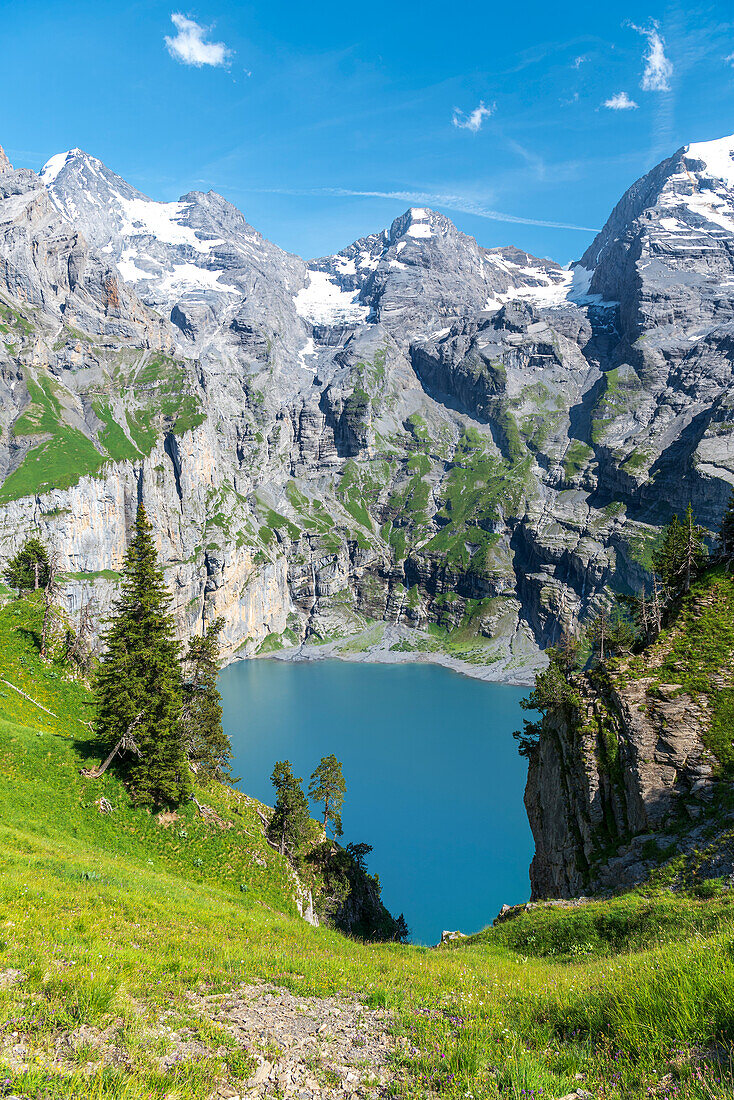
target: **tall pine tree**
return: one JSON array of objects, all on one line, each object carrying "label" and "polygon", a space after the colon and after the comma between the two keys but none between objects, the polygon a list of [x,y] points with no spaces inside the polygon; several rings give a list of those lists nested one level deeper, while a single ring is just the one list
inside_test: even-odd
[{"label": "tall pine tree", "polygon": [[324,808],[323,821],[323,827],[325,832],[330,822],[335,836],[342,836],[342,825],[340,813],[344,800],[346,787],[341,764],[333,753],[322,758],[312,775],[309,790],[309,795],[314,801],[323,803]]},{"label": "tall pine tree", "polygon": [[45,587],[48,581],[49,569],[49,561],[48,552],[45,545],[36,537],[27,540],[19,552],[7,563],[4,573],[4,578],[9,586],[18,590],[19,595],[24,590],[37,590]]},{"label": "tall pine tree", "polygon": [[688,591],[690,585],[705,563],[707,552],[703,530],[696,522],[689,502],[683,524],[675,514],[666,526],[660,546],[652,555],[653,570],[661,579],[666,598],[673,599]]},{"label": "tall pine tree", "polygon": [[191,637],[184,661],[183,700],[183,721],[186,753],[198,777],[204,782],[214,780],[234,782],[230,767],[232,753],[230,740],[223,731],[221,697],[217,687],[217,678],[219,667],[219,637],[225,621],[221,618],[211,624],[203,636]]},{"label": "tall pine tree", "polygon": [[671,598],[679,594],[682,588],[682,573],[684,568],[686,541],[686,529],[675,514],[665,528],[660,546],[653,552],[652,561],[654,572],[660,577],[666,597]]},{"label": "tall pine tree", "polygon": [[271,779],[276,791],[275,805],[269,828],[270,837],[278,843],[280,854],[287,854],[292,857],[296,855],[307,835],[310,821],[307,800],[302,788],[302,778],[294,776],[290,761],[280,761],[275,763]]},{"label": "tall pine tree", "polygon": [[719,531],[719,539],[720,551],[723,556],[728,559],[734,557],[734,489],[732,489],[726,510],[722,518],[721,525]]},{"label": "tall pine tree", "polygon": [[133,729],[138,751],[129,764],[128,779],[134,800],[139,803],[178,803],[190,793],[190,776],[183,743],[180,653],[169,608],[170,598],[158,562],[152,532],[144,507],[139,504],[135,527],[124,561],[121,592],[103,640],[105,647],[95,680],[98,739],[110,748]]}]

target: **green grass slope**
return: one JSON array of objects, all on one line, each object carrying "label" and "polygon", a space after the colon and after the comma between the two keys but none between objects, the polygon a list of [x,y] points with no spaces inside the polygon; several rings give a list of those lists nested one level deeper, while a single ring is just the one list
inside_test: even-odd
[{"label": "green grass slope", "polygon": [[[113,774],[94,781],[79,774],[96,756],[91,740],[89,694],[61,662],[43,663],[38,655],[39,606],[31,599],[0,607],[0,1092],[34,1099],[66,1097],[187,1100],[210,1097],[223,1077],[238,1088],[249,1072],[249,1058],[223,1033],[192,1013],[187,990],[226,991],[245,980],[267,979],[304,995],[354,994],[369,1005],[393,1009],[399,1064],[395,1096],[456,1098],[561,1097],[582,1087],[596,1097],[731,1097],[731,1043],[734,1038],[734,925],[729,902],[644,894],[579,908],[536,909],[454,947],[437,949],[356,943],[326,928],[313,929],[296,916],[288,868],[265,842],[254,802],[225,787],[196,793],[230,828],[201,819],[192,804],[165,822],[130,803],[123,786]],[[78,1066],[59,1073],[50,1063],[61,1039],[82,1025],[113,1028],[127,1059],[120,1066],[96,1064],[94,1050],[80,1050]],[[164,1009],[200,1039],[208,1053],[163,1072],[151,1028]],[[29,1048],[25,1069],[13,1070],[10,1054],[20,1041]],[[111,802],[112,814],[99,813],[100,796]]]}]

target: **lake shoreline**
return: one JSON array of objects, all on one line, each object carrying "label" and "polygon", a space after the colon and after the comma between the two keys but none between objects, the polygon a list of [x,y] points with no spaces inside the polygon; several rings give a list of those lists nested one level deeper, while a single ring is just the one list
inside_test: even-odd
[{"label": "lake shoreline", "polygon": [[409,648],[410,639],[415,634],[407,628],[392,624],[386,624],[379,638],[373,642],[364,641],[364,633],[350,638],[342,638],[315,645],[305,643],[250,655],[234,660],[262,658],[293,662],[313,662],[333,659],[353,663],[367,663],[391,665],[412,664],[427,664],[440,666],[472,679],[521,688],[533,686],[536,673],[547,664],[544,654],[523,653],[521,660],[505,654],[491,663],[468,661],[439,648],[431,649]]}]

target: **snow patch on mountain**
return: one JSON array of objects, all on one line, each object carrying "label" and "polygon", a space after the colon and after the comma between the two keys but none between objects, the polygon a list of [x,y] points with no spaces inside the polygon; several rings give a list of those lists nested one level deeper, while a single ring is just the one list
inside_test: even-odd
[{"label": "snow patch on mountain", "polygon": [[[135,249],[124,249],[121,256],[117,263],[117,268],[125,281],[134,282],[140,279],[152,279],[156,277],[154,273],[143,269],[137,266],[136,260],[141,259],[139,252]],[[101,251],[112,252],[112,246],[109,246]]]},{"label": "snow patch on mountain", "polygon": [[359,291],[350,292],[344,290],[335,283],[332,276],[322,271],[309,271],[309,283],[295,295],[294,300],[297,313],[303,318],[313,324],[334,326],[360,324],[366,322],[370,312],[369,308],[358,301]]},{"label": "snow patch on mountain", "polygon": [[529,266],[521,267],[504,262],[503,267],[516,267],[517,273],[543,281],[532,285],[514,287],[504,293],[496,294],[486,301],[485,310],[496,311],[508,302],[515,300],[529,301],[539,307],[556,309],[571,305],[583,306],[614,307],[620,303],[614,301],[604,300],[601,295],[589,293],[593,271],[577,263],[570,269],[552,273],[552,278],[548,273]]},{"label": "snow patch on mountain", "polygon": [[317,354],[317,350],[314,339],[310,336],[299,353],[299,366],[315,375],[317,371],[315,367],[306,363],[306,358],[311,357]]},{"label": "snow patch on mountain", "polygon": [[163,295],[173,295],[184,294],[199,290],[206,291],[210,290],[238,295],[240,293],[236,287],[220,282],[220,272],[202,268],[190,263],[173,264],[172,270],[166,273],[160,283],[159,290]]},{"label": "snow patch on mountain", "polygon": [[409,213],[410,219],[410,223],[406,231],[409,236],[416,238],[429,238],[433,236],[432,228],[429,222],[429,211],[424,208],[410,208]]},{"label": "snow patch on mountain", "polygon": [[220,239],[201,240],[189,226],[182,224],[180,220],[191,205],[180,201],[165,203],[140,198],[134,199],[126,199],[120,196],[118,200],[123,220],[119,231],[124,236],[152,236],[162,243],[177,245],[188,245],[200,253],[208,253],[217,244],[223,243]]}]

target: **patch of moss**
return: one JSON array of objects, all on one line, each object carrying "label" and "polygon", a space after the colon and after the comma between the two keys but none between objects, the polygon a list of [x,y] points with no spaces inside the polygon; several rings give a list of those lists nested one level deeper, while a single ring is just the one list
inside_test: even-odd
[{"label": "patch of moss", "polygon": [[351,516],[361,525],[371,531],[373,526],[372,520],[366,505],[364,489],[360,468],[354,460],[350,458],[345,465],[343,473],[336,491],[337,496]]},{"label": "patch of moss", "polygon": [[566,480],[570,480],[584,469],[587,464],[589,459],[593,456],[593,449],[585,443],[576,439],[572,439],[566,451],[563,461],[564,472]]},{"label": "patch of moss", "polygon": [[435,518],[442,528],[428,543],[428,549],[445,555],[449,562],[475,572],[484,572],[489,564],[489,553],[500,539],[494,528],[504,516],[511,515],[519,505],[529,471],[530,460],[529,455],[522,463],[511,464],[488,453],[484,438],[475,429],[467,429],[459,440],[449,474],[442,488],[442,505]]}]

